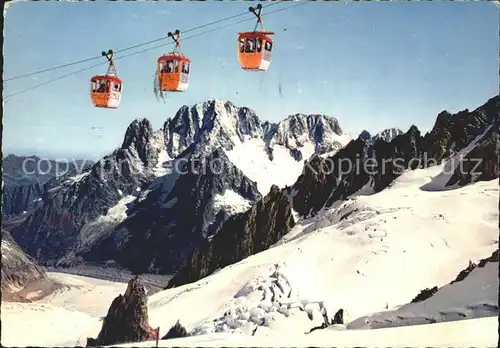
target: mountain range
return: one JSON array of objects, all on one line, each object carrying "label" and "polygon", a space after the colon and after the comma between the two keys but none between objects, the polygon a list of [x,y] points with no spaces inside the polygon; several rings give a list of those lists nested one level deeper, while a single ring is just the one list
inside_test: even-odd
[{"label": "mountain range", "polygon": [[113,262],[138,272],[175,272],[195,247],[212,238],[217,227],[234,214],[245,211],[263,197],[275,183],[282,187],[293,184],[303,167],[304,159],[316,154],[336,152],[352,138],[343,132],[335,118],[322,115],[293,115],[278,124],[260,121],[253,110],[218,100],[210,100],[190,107],[184,106],[158,130],[154,131],[148,119],[135,119],[127,129],[120,147],[91,166],[72,171],[59,178],[52,178],[43,184],[41,199],[35,209],[26,216],[22,223],[10,229],[17,242],[43,265],[70,266],[83,262]]},{"label": "mountain range", "polygon": [[[337,119],[324,115],[295,114],[278,123],[262,122],[251,108],[238,107],[227,101],[211,100],[191,106],[184,106],[158,130],[153,130],[149,119],[136,119],[127,128],[121,146],[94,164],[81,168],[74,168],[61,177],[44,178],[33,193],[22,193],[23,202],[38,200],[34,206],[24,203],[7,212],[27,211],[16,224],[7,227],[20,247],[42,265],[64,267],[85,263],[113,263],[137,273],[155,273],[174,274],[167,287],[173,287],[197,280],[219,269],[272,246],[292,228],[299,217],[306,218],[355,195],[368,195],[385,190],[403,172],[441,163],[443,159],[455,156],[457,160],[453,167],[435,178],[451,188],[498,177],[498,165],[500,97],[496,96],[475,110],[464,110],[452,115],[444,110],[439,114],[431,131],[423,136],[415,125],[404,132],[398,129],[388,129],[373,136],[364,130],[358,137],[353,137],[342,130]],[[4,205],[17,206],[14,194],[4,195]],[[423,189],[431,191],[438,183],[433,182]],[[364,164],[370,160],[373,164],[369,169]]]}]

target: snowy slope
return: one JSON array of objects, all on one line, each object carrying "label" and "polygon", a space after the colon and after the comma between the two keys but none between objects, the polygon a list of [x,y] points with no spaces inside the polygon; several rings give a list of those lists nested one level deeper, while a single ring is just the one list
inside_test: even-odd
[{"label": "snowy slope", "polygon": [[[99,318],[105,316],[112,300],[126,289],[127,284],[71,275],[48,272],[49,278],[59,282],[66,286],[43,299],[33,303],[10,303],[2,302],[2,308],[1,315],[2,323],[1,340],[3,346],[66,346],[85,345],[86,337],[99,330],[102,323]],[[19,334],[21,327],[30,334]]]},{"label": "snowy slope", "polygon": [[[177,339],[159,341],[158,347],[284,347],[328,347],[332,346],[341,347],[447,347],[494,347],[497,343],[497,335],[498,319],[491,318],[485,318],[435,324],[374,330],[338,330],[334,327],[323,330],[315,331],[308,335],[303,335],[291,326],[286,334],[280,337],[264,337],[240,336],[221,333]],[[150,347],[156,342],[143,342],[131,344],[115,345],[119,347]]]},{"label": "snowy slope", "polygon": [[[260,139],[251,139],[236,145],[232,150],[226,152],[229,159],[251,180],[257,182],[257,188],[262,195],[266,195],[269,191],[271,186],[274,184],[281,188],[293,185],[303,169],[304,161],[296,161],[290,154],[288,149],[280,145],[275,145],[273,153],[274,157],[272,162],[266,154],[266,144]],[[314,146],[310,144],[304,146],[305,159],[309,158],[314,152]]]},{"label": "snowy slope", "polygon": [[[228,157],[246,176],[257,183],[257,186],[262,195],[266,195],[273,184],[281,188],[293,185],[302,171],[304,166],[304,161],[309,159],[314,153],[318,153],[316,149],[316,144],[312,141],[304,140],[299,148],[301,152],[302,159],[298,160],[290,154],[290,148],[279,144],[273,143],[272,148],[273,159],[272,160],[267,156],[266,150],[269,146],[260,139],[253,138],[237,143],[232,150],[226,151]],[[329,140],[330,144],[338,144],[335,149],[324,153],[323,156],[327,155],[331,156],[353,139],[350,135],[344,133],[341,135],[330,135]]]},{"label": "snowy slope", "polygon": [[433,323],[438,322],[460,320],[465,318],[469,319],[476,317],[498,316],[498,262],[486,264],[484,268],[476,268],[462,281],[445,285],[433,296],[421,302],[407,304],[393,311],[387,311],[364,317],[359,318],[348,325],[348,329],[371,328],[380,328]]},{"label": "snowy slope", "polygon": [[459,185],[447,186],[446,185],[449,181],[454,173],[456,169],[463,165],[461,161],[474,149],[478,142],[480,140],[484,137],[493,126],[489,126],[483,133],[479,135],[469,144],[465,147],[448,158],[442,168],[441,172],[437,175],[433,177],[433,180],[424,186],[423,189],[431,191],[440,191],[444,190],[455,189]]},{"label": "snowy slope", "polygon": [[[420,190],[442,167],[408,172],[401,176],[391,188],[376,195],[359,197],[341,204],[336,210],[327,211],[310,221],[301,222],[286,238],[287,242],[239,262],[195,283],[155,294],[150,299],[152,325],[170,326],[178,319],[190,330],[208,332],[218,330],[218,325],[228,308],[239,314],[227,317],[228,321],[237,321],[238,325],[222,329],[229,331],[244,331],[252,316],[271,317],[265,312],[253,308],[269,308],[276,319],[268,318],[275,333],[286,330],[291,318],[301,323],[304,331],[320,323],[319,306],[307,303],[323,301],[330,317],[341,307],[351,319],[408,302],[421,290],[431,284],[444,285],[466,265],[469,259],[477,260],[491,253],[497,246],[497,204],[498,186],[496,181],[479,183],[443,194]],[[287,280],[286,289],[296,294],[276,297],[275,301],[269,301],[265,291],[271,287],[274,264],[280,264],[280,275]],[[310,321],[304,311],[292,309],[299,304],[312,307],[314,321]],[[184,309],[200,301],[205,304],[196,309],[197,316],[188,315]],[[288,318],[277,311],[283,306],[295,313]],[[243,291],[245,295],[233,297]],[[463,210],[468,214],[457,214]]]}]

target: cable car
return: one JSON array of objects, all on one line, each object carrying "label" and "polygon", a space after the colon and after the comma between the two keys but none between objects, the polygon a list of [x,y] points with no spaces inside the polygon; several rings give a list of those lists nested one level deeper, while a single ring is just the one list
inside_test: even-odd
[{"label": "cable car", "polygon": [[91,100],[95,107],[110,108],[117,108],[120,103],[121,99],[123,84],[122,80],[118,78],[112,57],[113,57],[113,51],[109,50],[106,54],[103,50],[102,55],[108,59],[109,65],[107,72],[103,75],[99,75],[92,77],[90,81],[91,91]]},{"label": "cable car", "polygon": [[[258,4],[256,8],[250,7],[249,11],[253,13],[257,18],[257,22],[253,32],[243,32],[239,33],[238,42],[238,58],[241,68],[247,71],[267,71],[271,62],[273,45],[273,41],[269,36],[274,34],[274,32],[264,31],[263,23],[261,17],[262,5]],[[262,30],[257,31],[257,28],[260,23]]]},{"label": "cable car", "polygon": [[157,68],[158,86],[161,91],[176,92],[183,92],[189,87],[189,79],[191,67],[191,61],[181,52],[180,45],[180,31],[177,29],[173,35],[170,31],[168,34],[169,37],[172,37],[176,45],[173,52],[165,54],[158,58],[157,63]]}]

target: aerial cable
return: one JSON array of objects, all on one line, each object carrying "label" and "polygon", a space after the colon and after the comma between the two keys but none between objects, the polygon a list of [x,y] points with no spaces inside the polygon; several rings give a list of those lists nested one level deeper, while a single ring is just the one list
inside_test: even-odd
[{"label": "aerial cable", "polygon": [[85,71],[92,69],[92,68],[106,64],[108,64],[107,60],[106,62],[101,62],[85,68],[72,72],[44,82],[27,88],[3,97],[4,101],[8,98],[12,97],[19,94],[32,90],[36,88],[44,86],[48,84],[79,73]]},{"label": "aerial cable", "polygon": [[[81,72],[89,70],[95,67],[103,65],[108,64],[107,60],[106,62],[101,62],[93,65],[58,77],[33,86],[29,87],[25,89],[3,97],[5,101],[6,99],[43,86]],[[254,18],[248,18],[239,21],[215,28],[205,31],[200,33],[194,34],[183,39],[183,41],[190,39],[215,31],[229,27],[247,21],[254,20]],[[163,47],[166,45],[162,44],[151,47],[135,52],[124,55],[113,59],[114,61],[132,56],[138,54],[144,53],[151,50]],[[304,2],[299,2],[295,5],[283,8],[268,12],[262,15],[263,16],[282,11],[292,9],[292,8],[310,3],[308,0]],[[102,59],[102,56],[98,57]],[[166,44],[171,45],[172,43]],[[279,2],[275,2],[274,4]],[[268,5],[268,7],[272,5]]]},{"label": "aerial cable", "polygon": [[[238,21],[222,26],[211,29],[200,33],[194,34],[182,39],[184,41],[219,30],[241,23],[249,21],[255,18],[247,18],[242,20]],[[151,50],[164,47],[166,45],[164,44],[154,46],[135,52],[118,57],[113,59],[116,60],[114,61],[124,58],[132,56],[138,54],[144,53]],[[308,1],[306,2],[300,2],[292,6],[268,12],[262,15],[263,16],[282,11],[287,10],[299,6],[304,5],[309,3]],[[172,43],[167,44],[171,45]]]},{"label": "aerial cable", "polygon": [[[24,74],[9,78],[4,79],[4,82],[15,80],[39,74],[46,72],[55,70],[83,63],[94,60],[101,59],[103,56],[97,56],[85,59],[61,65],[32,72]],[[244,12],[236,15],[230,16],[189,29],[182,32],[186,33],[204,28],[208,26],[216,24],[239,17],[248,14],[248,12]],[[119,53],[127,51],[153,43],[160,41],[166,40],[166,37],[163,37],[151,40],[138,44],[118,50],[114,50],[114,53]],[[275,5],[285,0],[280,0],[262,7],[270,7]]]}]

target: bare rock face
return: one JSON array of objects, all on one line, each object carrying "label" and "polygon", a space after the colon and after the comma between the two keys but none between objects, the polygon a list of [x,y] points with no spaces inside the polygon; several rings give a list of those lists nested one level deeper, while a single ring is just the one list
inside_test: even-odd
[{"label": "bare rock face", "polygon": [[189,334],[186,329],[186,328],[181,325],[179,321],[177,321],[175,325],[171,327],[167,333],[162,339],[162,340],[178,338],[187,337],[189,336]]},{"label": "bare rock face", "polygon": [[[15,242],[13,238],[8,231],[2,228],[1,231],[1,288],[1,295],[2,301],[10,301],[29,302],[30,287],[37,296],[30,296],[34,300],[41,297],[51,290],[52,281],[46,276],[44,269],[39,266],[33,258],[25,254],[19,246]],[[37,285],[41,286],[35,290]]]},{"label": "bare rock face", "polygon": [[449,283],[451,284],[462,281],[463,280],[477,267],[482,268],[488,263],[497,262],[499,262],[499,250],[495,250],[490,257],[483,259],[480,260],[477,264],[470,261],[469,260],[469,265],[459,273],[455,279],[455,280]]},{"label": "bare rock face", "polygon": [[291,204],[288,198],[277,186],[273,185],[269,193],[261,200],[255,204],[247,211],[230,217],[220,225],[214,224],[215,228],[220,229],[214,235],[212,240],[204,242],[201,247],[194,249],[187,261],[183,266],[170,280],[166,288],[172,288],[196,281],[211,274],[216,270],[235,263],[245,258],[265,250],[278,241],[291,230],[295,223],[292,213]]},{"label": "bare rock face", "polygon": [[430,289],[428,288],[423,289],[411,302],[412,303],[420,302],[425,300],[431,297],[438,291],[438,287],[436,286],[434,286],[434,287]]},{"label": "bare rock face", "polygon": [[108,345],[131,342],[139,342],[157,339],[159,334],[157,330],[150,327],[148,323],[147,299],[144,287],[136,276],[128,282],[128,286],[124,295],[120,295],[114,299],[103,322],[103,325],[97,339],[87,338],[87,347]]},{"label": "bare rock face", "polygon": [[332,321],[332,325],[339,324],[344,324],[344,320],[343,313],[344,315],[344,311],[342,308],[338,310],[334,316],[334,317]]},{"label": "bare rock face", "polygon": [[497,123],[490,127],[483,137],[478,141],[476,145],[457,166],[453,175],[445,186],[452,186],[458,183],[458,186],[463,186],[478,181],[488,181],[498,178],[500,171],[499,159],[500,147],[500,121],[497,121]]}]

